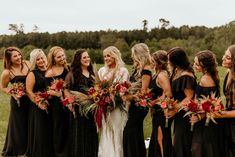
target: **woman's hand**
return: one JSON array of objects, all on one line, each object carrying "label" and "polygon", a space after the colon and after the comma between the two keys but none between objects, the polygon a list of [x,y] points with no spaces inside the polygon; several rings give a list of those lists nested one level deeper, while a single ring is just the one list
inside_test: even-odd
[{"label": "woman's hand", "polygon": [[59,97],[63,96],[62,95],[62,91],[58,91],[51,90],[47,91],[49,95]]}]

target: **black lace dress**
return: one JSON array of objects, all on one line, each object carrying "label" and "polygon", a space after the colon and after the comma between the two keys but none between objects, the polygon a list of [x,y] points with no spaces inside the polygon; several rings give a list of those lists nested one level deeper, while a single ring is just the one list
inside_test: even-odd
[{"label": "black lace dress", "polygon": [[[165,128],[165,118],[164,113],[160,106],[157,104],[153,107],[152,112],[152,131],[149,148],[148,153],[148,157],[162,157],[161,152],[160,146],[158,142],[158,128],[160,127],[162,131],[163,137],[162,144],[163,142],[163,151],[164,157],[172,157],[173,155],[173,150],[171,134],[171,127]],[[153,93],[153,100],[158,98],[158,97],[162,96],[163,92],[162,88],[158,87],[156,83],[157,75],[152,81],[150,85],[151,92]],[[169,119],[169,126],[171,126],[172,120],[173,119]]]},{"label": "black lace dress", "polygon": [[[94,116],[91,112],[87,117],[83,116],[79,113],[79,109],[77,105],[75,108],[76,115],[75,119],[72,113],[70,113],[71,117],[70,134],[70,157],[97,157],[98,155],[98,135],[96,125],[94,120]],[[92,87],[93,85],[94,80],[93,80],[92,76],[87,77],[83,75],[81,75],[79,79],[79,80],[75,78],[73,80],[75,81],[67,80],[66,78],[66,82],[69,82],[69,90],[82,92],[83,93],[87,94],[86,90],[84,89]],[[70,71],[69,74],[71,74]]]},{"label": "black lace dress", "polygon": [[[52,134],[52,126],[51,109],[49,105],[48,110],[48,114],[45,110],[41,110],[36,104],[32,103],[31,104],[29,112],[29,139],[28,143],[27,156],[32,157],[54,157],[53,143]],[[35,77],[35,84],[33,90],[34,93],[47,91],[46,90],[46,86],[45,71],[41,71],[37,69],[36,69],[32,71]]]},{"label": "black lace dress", "polygon": [[[190,122],[188,117],[183,117],[185,113],[185,111],[182,111],[182,110],[174,116],[174,137],[173,144],[175,152],[176,157],[191,157],[191,149],[192,137],[192,133],[190,130]],[[178,78],[174,80],[171,81],[172,92],[173,96],[174,99],[179,101],[180,102],[186,97],[184,91],[186,89],[190,89],[195,90],[196,85],[196,81],[195,78],[188,75],[183,75]]]},{"label": "black lace dress", "polygon": [[[68,139],[69,134],[68,130],[69,126],[69,112],[67,108],[63,106],[61,99],[58,97],[54,96],[48,100],[52,110],[52,114],[53,132],[53,144],[56,157],[69,157],[68,142],[69,142]],[[56,79],[61,79],[65,80],[65,78],[68,72],[68,70],[64,69],[62,73],[62,74],[59,75],[54,77],[50,77],[46,78],[46,83],[47,87],[51,85],[51,81],[52,82]]]},{"label": "black lace dress", "polygon": [[[220,152],[223,152],[221,147],[220,146],[220,140],[222,132],[220,132],[222,125],[221,121],[219,119],[215,120],[220,124],[216,124],[211,121],[210,122],[208,126],[205,126],[205,119],[207,118],[202,119],[202,120],[195,124],[194,129],[192,143],[192,156],[195,157],[219,157],[224,155]],[[202,98],[202,95],[207,96],[211,95],[214,92],[216,97],[220,96],[220,92],[218,87],[214,86],[215,87],[203,87],[199,85],[197,85],[196,90],[196,98]]]},{"label": "black lace dress", "polygon": [[[224,139],[225,152],[224,156],[227,157],[234,157],[235,155],[235,118],[226,118],[228,119],[223,119],[225,120],[225,124]],[[226,98],[226,106],[227,110],[234,110],[234,104],[233,104],[235,97],[234,98],[235,86],[235,82],[234,80],[232,81],[229,89],[226,89],[226,85],[228,80],[228,74],[227,74],[224,81],[223,91]]]},{"label": "black lace dress", "polygon": [[[146,150],[144,141],[143,122],[148,112],[148,108],[144,108],[139,106],[136,106],[134,101],[132,101],[128,112],[128,119],[125,128],[124,127],[123,141],[124,157],[146,157]],[[142,75],[150,75],[151,77],[151,72],[147,70],[143,70],[141,74]],[[135,80],[135,71],[130,78],[131,83],[132,82],[136,82],[138,80]]]},{"label": "black lace dress", "polygon": [[[30,102],[27,96],[22,96],[20,99],[20,104],[18,104],[16,100],[12,97],[11,96],[10,103],[10,107],[11,107],[8,125],[7,133],[4,147],[2,152],[2,156],[13,156],[24,155],[26,152],[27,144],[28,124],[28,110],[29,102]],[[14,76],[14,78],[9,82],[13,83],[17,83],[20,82],[25,84],[26,76]]]}]

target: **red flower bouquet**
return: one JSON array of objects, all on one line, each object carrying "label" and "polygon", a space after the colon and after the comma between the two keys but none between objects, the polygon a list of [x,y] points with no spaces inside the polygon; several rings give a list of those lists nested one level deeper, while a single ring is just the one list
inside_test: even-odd
[{"label": "red flower bouquet", "polygon": [[222,112],[220,111],[224,110],[224,106],[221,102],[221,98],[219,98],[215,97],[215,93],[211,94],[211,95],[207,97],[203,96],[204,97],[200,100],[201,102],[202,109],[206,114],[206,119],[205,126],[208,126],[211,119],[214,123],[218,124],[217,123],[213,117],[213,112]]},{"label": "red flower bouquet", "polygon": [[91,107],[88,107],[88,112],[90,109],[94,111],[95,120],[96,124],[99,129],[102,127],[102,120],[103,116],[106,116],[107,111],[109,111],[113,110],[113,102],[110,95],[110,87],[107,81],[101,81],[100,84],[96,84],[95,86],[90,88],[88,91],[88,96],[94,103],[89,106]]},{"label": "red flower bouquet", "polygon": [[70,96],[72,97],[66,97],[63,99],[62,100],[63,106],[68,107],[68,108],[73,114],[75,119],[76,115],[75,110],[75,105],[79,105],[75,102],[75,96]]},{"label": "red flower bouquet", "polygon": [[35,104],[41,109],[46,111],[47,113],[47,109],[49,105],[48,101],[49,95],[47,92],[38,92],[36,93],[35,94]]},{"label": "red flower bouquet", "polygon": [[[174,108],[174,106],[176,102],[175,100],[170,98],[165,95],[166,96],[163,96],[159,98],[157,103],[158,103],[164,112],[165,113],[169,110],[173,110]],[[165,123],[165,128],[168,128],[168,119],[166,116]]]},{"label": "red flower bouquet", "polygon": [[20,106],[20,98],[27,93],[25,93],[25,87],[24,83],[20,83],[21,82],[17,83],[13,83],[8,92],[8,93],[12,95],[13,97],[17,102],[18,106]]},{"label": "red flower bouquet", "polygon": [[139,93],[138,95],[138,99],[136,103],[137,106],[146,107],[150,107],[151,105],[152,98],[152,94],[150,89],[148,89],[146,93]]},{"label": "red flower bouquet", "polygon": [[[202,110],[201,104],[197,101],[190,100],[188,104],[187,103],[185,107],[184,108],[184,109],[186,112],[184,116],[184,117],[186,116],[190,116],[190,117],[194,115],[197,115],[198,117],[201,115],[198,115],[205,112]],[[193,131],[194,123],[191,123],[191,129],[189,130]]]}]

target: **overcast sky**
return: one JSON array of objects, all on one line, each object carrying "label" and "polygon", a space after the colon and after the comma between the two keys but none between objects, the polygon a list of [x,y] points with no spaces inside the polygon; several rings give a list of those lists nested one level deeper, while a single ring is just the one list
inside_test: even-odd
[{"label": "overcast sky", "polygon": [[10,24],[24,24],[25,28],[25,32],[29,32],[33,30],[34,25],[38,25],[40,33],[41,32],[77,31],[91,31],[113,29],[119,30],[142,29],[142,22],[145,18],[148,22],[148,28],[158,27],[159,23],[159,18],[164,18],[170,21],[170,25],[176,26],[187,25],[191,26],[200,25],[211,27],[223,25],[235,19],[235,0],[7,0],[1,1],[0,18],[0,34],[12,34],[12,32],[8,30]]}]

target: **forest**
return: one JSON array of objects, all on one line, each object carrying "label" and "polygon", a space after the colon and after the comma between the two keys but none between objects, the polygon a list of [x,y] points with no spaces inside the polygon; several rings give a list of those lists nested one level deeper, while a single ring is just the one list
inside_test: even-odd
[{"label": "forest", "polygon": [[182,47],[187,53],[192,60],[195,53],[201,50],[209,49],[216,54],[218,63],[220,64],[222,56],[228,46],[235,43],[235,21],[232,21],[227,24],[211,28],[204,26],[191,26],[185,25],[178,27],[170,26],[170,22],[164,19],[159,19],[159,25],[154,28],[148,28],[148,21],[143,19],[142,23],[143,25],[142,29],[128,30],[115,30],[85,31],[66,32],[64,31],[55,33],[43,32],[39,32],[37,26],[35,26],[32,32],[25,33],[23,24],[19,25],[15,24],[9,24],[9,29],[14,33],[10,35],[0,35],[0,58],[3,58],[4,49],[9,46],[15,46],[21,48],[26,59],[28,59],[30,51],[35,48],[41,48],[47,53],[51,46],[60,46],[65,48],[68,62],[71,62],[72,57],[75,50],[81,48],[87,49],[93,61],[97,63],[103,63],[102,50],[108,46],[113,45],[117,47],[122,52],[123,58],[126,64],[131,64],[131,48],[135,43],[142,42],[146,43],[149,46],[151,53],[161,49],[166,50],[166,51],[173,47]]}]

